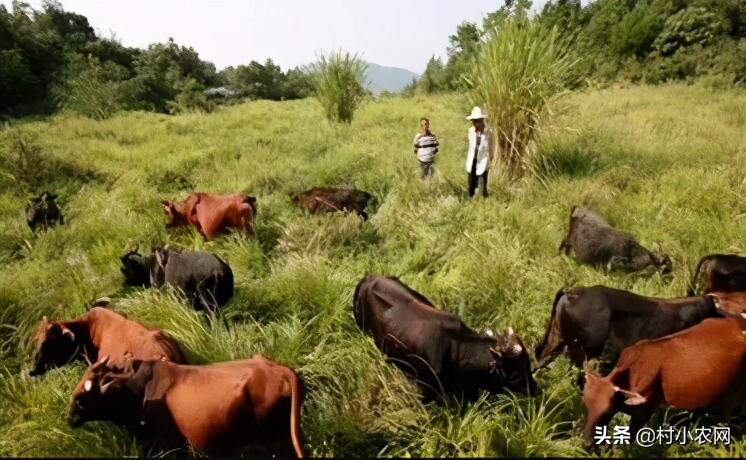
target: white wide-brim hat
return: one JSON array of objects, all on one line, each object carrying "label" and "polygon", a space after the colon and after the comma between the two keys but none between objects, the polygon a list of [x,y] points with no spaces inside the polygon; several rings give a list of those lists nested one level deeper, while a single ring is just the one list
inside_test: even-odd
[{"label": "white wide-brim hat", "polygon": [[475,107],[474,106],[470,115],[465,118],[468,120],[472,120],[483,119],[487,118],[487,114],[483,114],[480,107],[476,106]]}]

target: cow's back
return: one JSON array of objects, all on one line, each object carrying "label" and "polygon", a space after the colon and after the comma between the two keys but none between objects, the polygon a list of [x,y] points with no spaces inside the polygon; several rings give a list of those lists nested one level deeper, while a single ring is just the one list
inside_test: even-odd
[{"label": "cow's back", "polygon": [[99,344],[98,357],[109,356],[112,363],[126,361],[130,359],[153,360],[165,360],[180,363],[187,362],[177,342],[173,339],[158,329],[147,327],[133,320],[128,319],[117,313],[102,307],[93,307],[86,316],[92,336]]},{"label": "cow's back", "polygon": [[737,398],[743,396],[742,382],[746,374],[746,336],[742,333],[746,328],[746,321],[736,318],[709,318],[692,327],[661,338],[641,341],[623,351],[615,369],[608,377],[610,381],[615,382],[626,373],[629,384],[623,386],[634,391],[643,391],[655,385],[660,385],[663,392],[663,403],[682,409],[694,410],[719,404],[721,399],[731,399],[735,390]]}]

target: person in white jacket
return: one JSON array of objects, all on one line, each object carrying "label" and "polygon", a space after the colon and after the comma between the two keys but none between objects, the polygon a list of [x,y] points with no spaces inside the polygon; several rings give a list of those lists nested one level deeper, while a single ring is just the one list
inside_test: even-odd
[{"label": "person in white jacket", "polygon": [[487,187],[488,171],[490,163],[492,159],[491,148],[491,144],[493,141],[493,129],[485,125],[484,119],[488,116],[483,114],[480,107],[475,106],[470,115],[465,118],[472,121],[473,126],[469,128],[468,133],[469,146],[465,165],[468,175],[468,192],[470,197],[473,197],[478,186],[478,182],[481,177],[482,185],[482,193],[484,197],[488,197]]}]

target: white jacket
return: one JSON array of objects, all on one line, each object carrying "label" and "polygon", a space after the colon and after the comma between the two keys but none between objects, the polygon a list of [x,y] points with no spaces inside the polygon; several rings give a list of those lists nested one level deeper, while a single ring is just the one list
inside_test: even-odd
[{"label": "white jacket", "polygon": [[[488,168],[490,147],[490,143],[492,140],[492,129],[486,125],[484,130],[481,134],[481,140],[477,154],[476,175],[482,175]],[[465,166],[467,172],[470,173],[475,151],[477,138],[475,127],[471,126],[468,131],[469,148],[468,148]]]}]

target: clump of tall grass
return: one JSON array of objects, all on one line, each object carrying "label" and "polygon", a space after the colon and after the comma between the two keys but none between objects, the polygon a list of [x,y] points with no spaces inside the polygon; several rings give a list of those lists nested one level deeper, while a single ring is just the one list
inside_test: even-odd
[{"label": "clump of tall grass", "polygon": [[495,166],[502,167],[497,170],[511,178],[521,176],[529,167],[542,127],[552,115],[553,103],[566,93],[577,60],[572,57],[567,46],[559,39],[556,27],[549,29],[539,21],[520,18],[508,18],[497,28],[488,32],[488,38],[482,47],[471,73],[465,77],[470,102],[487,109],[489,123],[495,131],[496,142],[492,145]]},{"label": "clump of tall grass", "polygon": [[338,122],[351,123],[355,112],[366,94],[365,74],[368,64],[362,57],[357,54],[352,55],[348,52],[343,53],[339,50],[330,52],[328,56],[322,53],[316,63],[310,65],[315,95],[323,107],[326,118],[332,122]]}]

